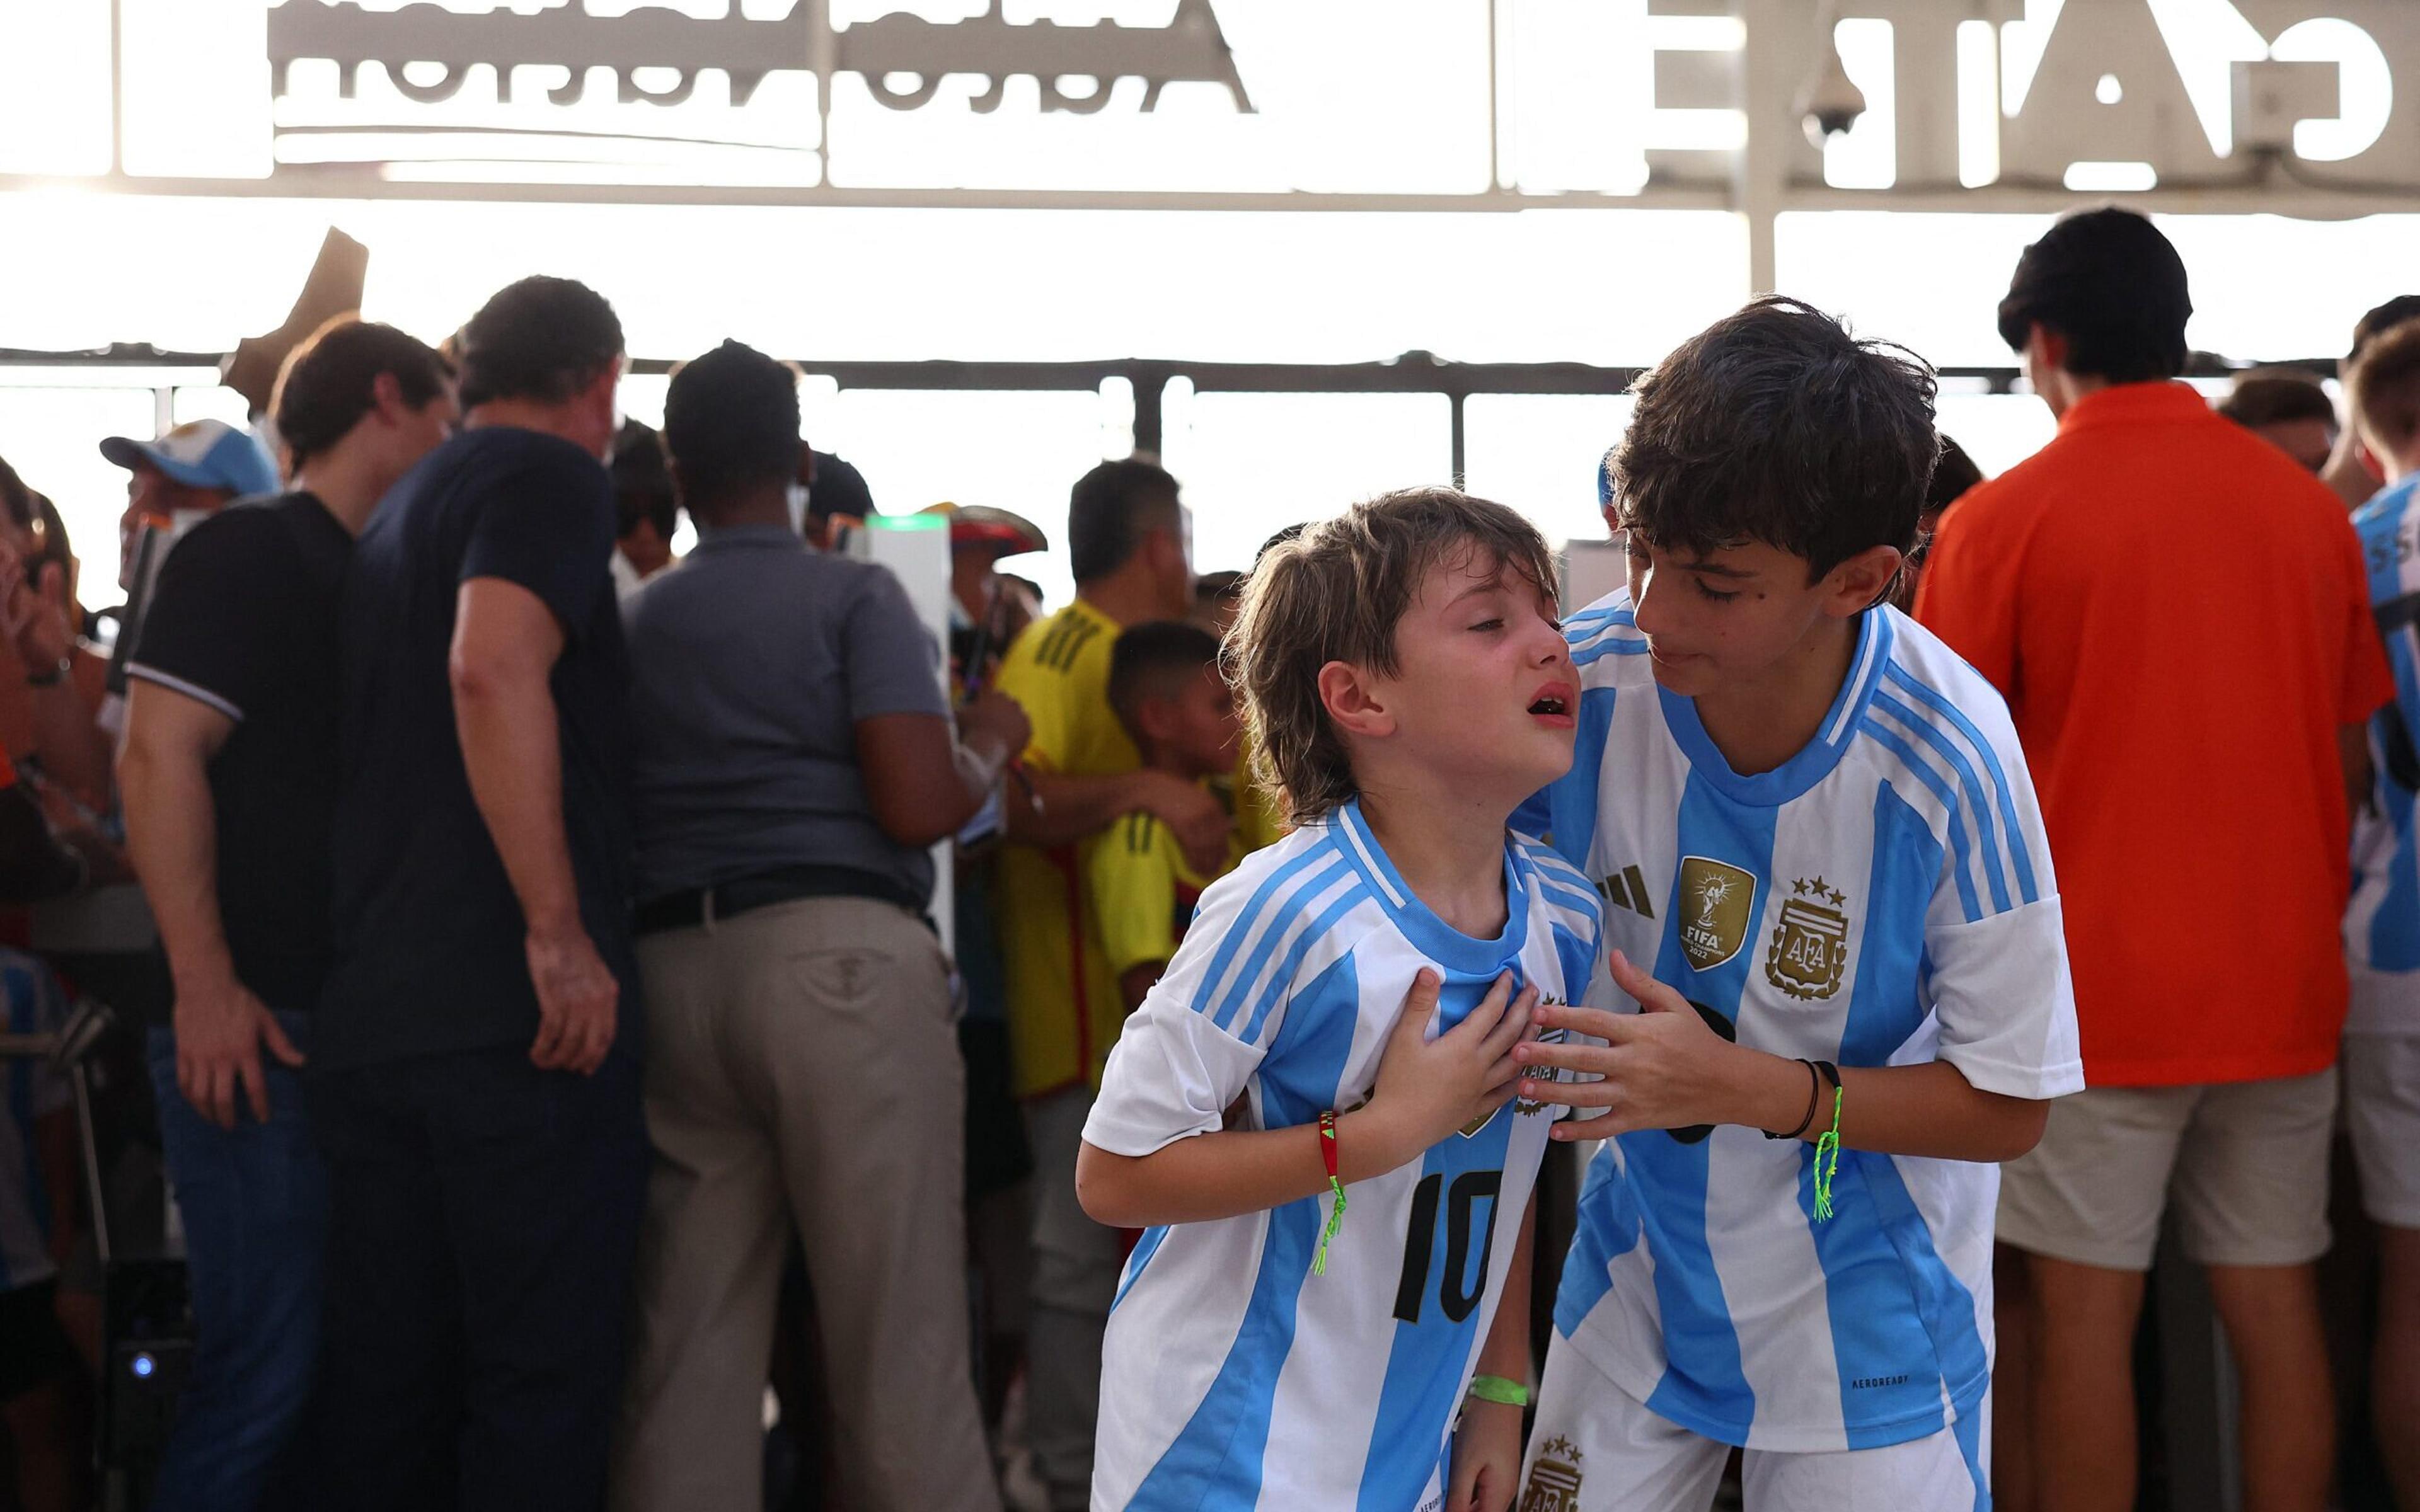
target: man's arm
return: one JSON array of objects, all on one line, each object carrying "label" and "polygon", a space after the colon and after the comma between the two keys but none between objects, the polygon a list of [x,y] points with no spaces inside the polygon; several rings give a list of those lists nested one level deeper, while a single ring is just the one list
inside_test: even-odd
[{"label": "man's arm", "polygon": [[473,795],[525,917],[527,961],[539,1001],[541,1025],[530,1055],[537,1066],[590,1073],[601,1064],[614,1038],[618,984],[584,931],[564,822],[558,717],[550,685],[551,671],[566,647],[566,635],[544,599],[504,578],[473,577],[460,584],[449,667],[457,730]]},{"label": "man's arm", "polygon": [[956,833],[982,807],[999,784],[1007,763],[1025,745],[1030,728],[1015,700],[989,690],[960,710],[956,733],[946,717],[908,713],[884,714],[859,719],[854,724],[856,757],[875,823],[893,841],[907,846],[927,846]]},{"label": "man's arm", "polygon": [[225,938],[215,883],[216,833],[208,765],[236,727],[231,717],[194,697],[143,678],[130,679],[127,739],[118,765],[130,856],[150,907],[173,974],[178,1086],[198,1112],[223,1128],[234,1128],[243,1101],[262,1122],[271,1116],[260,1045],[290,1067],[303,1061],[265,1005],[239,981]]},{"label": "man's arm", "polygon": [[1038,847],[1070,844],[1137,810],[1148,811],[1170,825],[1196,872],[1215,873],[1225,861],[1232,821],[1217,798],[1202,787],[1168,773],[1145,769],[1108,776],[1072,777],[1043,771],[1028,765],[1018,768],[1005,804],[1007,839]]}]

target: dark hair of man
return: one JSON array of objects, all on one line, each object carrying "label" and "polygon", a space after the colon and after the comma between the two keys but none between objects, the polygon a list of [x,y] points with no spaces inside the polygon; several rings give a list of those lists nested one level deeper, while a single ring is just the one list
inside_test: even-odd
[{"label": "dark hair of man", "polygon": [[534,275],[508,285],[490,298],[455,337],[460,373],[460,401],[465,410],[496,400],[520,399],[541,404],[559,404],[573,398],[623,358],[624,334],[613,308],[599,294],[574,280]]},{"label": "dark hair of man", "polygon": [[2350,371],[2348,382],[2353,413],[2364,439],[2375,449],[2400,457],[2410,450],[2415,436],[2420,436],[2420,319],[2414,319],[2376,334]]},{"label": "dark hair of man", "polygon": [[2024,350],[2032,326],[2038,323],[2066,338],[2065,370],[2119,384],[2173,378],[2183,370],[2188,356],[2184,332],[2192,310],[2186,270],[2175,248],[2149,219],[2132,211],[2105,208],[2066,216],[2022,254],[2009,293],[1997,309],[1997,330],[2011,349]]},{"label": "dark hair of man", "polygon": [[1207,629],[1187,621],[1159,621],[1138,624],[1124,630],[1113,644],[1108,689],[1110,705],[1130,735],[1140,745],[1140,711],[1145,700],[1179,698],[1190,682],[1219,662],[1219,640]]},{"label": "dark hair of man", "polygon": [[2390,330],[2420,317],[2420,295],[2404,295],[2393,298],[2367,311],[2356,324],[2352,347],[2347,359],[2348,364],[2358,360],[2371,342]]},{"label": "dark hair of man", "polygon": [[1981,470],[1954,440],[1944,435],[1924,506],[1928,513],[1936,513],[1945,510],[1985,479]]},{"label": "dark hair of man", "polygon": [[1073,486],[1070,497],[1068,542],[1072,576],[1078,584],[1107,577],[1132,560],[1152,528],[1177,528],[1178,482],[1158,465],[1140,457],[1103,462],[1087,472]]},{"label": "dark hair of man", "polygon": [[1559,575],[1553,552],[1528,519],[1504,505],[1441,486],[1389,492],[1313,525],[1264,552],[1249,576],[1236,624],[1225,645],[1224,673],[1242,696],[1257,775],[1273,791],[1283,792],[1290,817],[1298,825],[1316,822],[1358,793],[1346,748],[1328,718],[1318,687],[1321,668],[1337,660],[1389,677],[1401,671],[1396,633],[1434,564],[1469,560],[1492,564],[1533,587],[1552,613]]},{"label": "dark hair of man", "polygon": [[1247,575],[1240,571],[1227,570],[1199,575],[1195,581],[1195,601],[1198,606],[1205,607],[1239,599]]},{"label": "dark hair of man", "polygon": [[676,527],[678,506],[659,434],[639,421],[626,421],[616,437],[610,469],[617,514],[617,537],[628,537],[642,522],[653,523],[659,538],[668,542]]},{"label": "dark hair of man", "polygon": [[15,471],[4,458],[0,458],[0,509],[5,509],[8,520],[23,528],[31,526],[34,518],[34,495]]},{"label": "dark hair of man", "polygon": [[1853,556],[1879,545],[1911,551],[1941,446],[1934,429],[1935,376],[1922,361],[1901,347],[1854,337],[1836,319],[1797,301],[1769,296],[1751,302],[1684,343],[1637,384],[1633,421],[1600,470],[1600,496],[1620,524],[1657,548],[1700,556],[1758,541],[1807,560],[1811,582]]},{"label": "dark hair of man", "polygon": [[2334,427],[2337,419],[2335,405],[2315,378],[2280,373],[2250,373],[2236,378],[2226,398],[2216,407],[2218,414],[2246,428],[2316,419]]},{"label": "dark hair of man", "polygon": [[280,369],[268,409],[296,471],[340,441],[376,405],[376,380],[382,376],[393,376],[403,403],[417,411],[440,396],[452,371],[434,348],[397,329],[346,314],[327,321],[289,353]]},{"label": "dark hair of man", "polygon": [[665,402],[664,445],[677,470],[683,501],[693,512],[708,512],[754,490],[783,487],[798,477],[800,462],[800,417],[798,369],[734,340],[725,340],[719,347],[682,365],[672,377]]}]

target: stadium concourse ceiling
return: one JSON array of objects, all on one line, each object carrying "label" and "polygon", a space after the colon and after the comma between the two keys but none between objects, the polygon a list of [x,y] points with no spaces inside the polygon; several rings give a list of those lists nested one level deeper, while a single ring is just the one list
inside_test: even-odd
[{"label": "stadium concourse ceiling", "polygon": [[2158,208],[2344,216],[2420,204],[2420,5],[2409,0],[2202,0],[2164,35],[2152,0],[108,0],[108,31],[0,18],[0,44],[57,51],[55,76],[106,86],[106,149],[78,155],[65,111],[32,149],[96,172],[26,171],[7,139],[30,126],[0,113],[0,187],[72,177],[167,193],[823,204],[1480,209],[1578,204],[1739,208],[1755,218],[1799,207],[2050,209],[2080,193],[2137,193]]}]

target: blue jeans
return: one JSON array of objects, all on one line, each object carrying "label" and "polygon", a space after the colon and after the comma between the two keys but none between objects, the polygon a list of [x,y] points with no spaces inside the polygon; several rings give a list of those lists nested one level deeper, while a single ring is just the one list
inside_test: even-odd
[{"label": "blue jeans", "polygon": [[[327,1171],[305,1121],[301,1075],[264,1055],[271,1113],[263,1124],[241,1099],[237,1128],[225,1131],[197,1112],[178,1088],[174,1031],[155,1026],[148,1034],[147,1057],[158,1105],[163,1143],[185,1233],[191,1299],[197,1336],[192,1367],[158,1476],[152,1512],[249,1512],[254,1508],[302,1504],[293,1495],[290,1446],[303,1412],[318,1352],[328,1208]],[[281,1028],[307,1055],[309,1019],[280,1013]]]}]

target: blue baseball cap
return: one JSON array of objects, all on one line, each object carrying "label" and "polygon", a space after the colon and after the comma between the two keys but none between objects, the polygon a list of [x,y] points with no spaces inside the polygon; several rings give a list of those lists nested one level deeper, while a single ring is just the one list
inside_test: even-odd
[{"label": "blue baseball cap", "polygon": [[192,487],[226,489],[238,497],[276,493],[281,488],[277,469],[262,445],[253,436],[217,420],[198,420],[178,425],[150,442],[139,442],[126,437],[110,437],[100,443],[101,454],[113,464],[132,470],[148,465],[178,483]]}]

